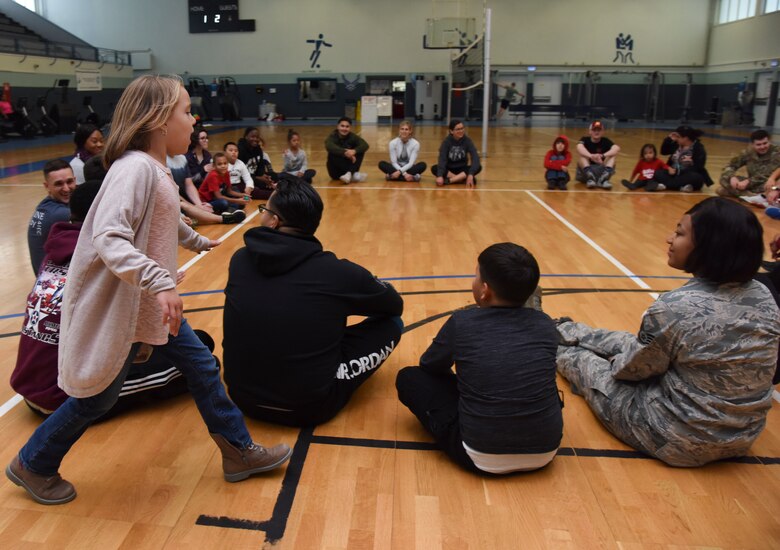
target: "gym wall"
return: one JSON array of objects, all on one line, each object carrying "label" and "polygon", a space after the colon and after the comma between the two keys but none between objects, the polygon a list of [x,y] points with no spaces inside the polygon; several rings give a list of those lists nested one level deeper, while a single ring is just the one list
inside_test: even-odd
[{"label": "gym wall", "polygon": [[[256,33],[189,34],[187,2],[96,0],[42,1],[45,16],[57,25],[81,37],[92,45],[122,50],[153,50],[153,72],[198,76],[208,83],[214,76],[233,76],[238,84],[245,117],[257,117],[258,105],[264,100],[277,104],[278,110],[290,117],[330,117],[342,114],[346,104],[363,93],[366,74],[403,74],[410,82],[416,74],[448,74],[449,50],[423,50],[422,43],[426,17],[475,17],[481,27],[483,1],[436,2],[369,0],[272,0],[240,2],[240,18],[256,20]],[[538,71],[565,75],[570,100],[583,71],[594,70],[603,75],[598,88],[606,103],[614,98],[626,105],[624,117],[641,117],[647,73],[660,69],[667,77],[670,104],[683,95],[684,72],[694,74],[693,102],[699,113],[708,108],[711,85],[728,92],[747,76],[752,83],[762,60],[780,56],[780,41],[766,39],[755,45],[755,36],[772,37],[780,19],[778,13],[713,28],[715,0],[659,0],[652,2],[609,0],[533,2],[495,0],[490,3],[493,11],[492,64],[497,70],[524,70],[529,65],[538,66]],[[340,82],[335,103],[308,104],[297,102],[297,78],[335,78]],[[321,34],[330,47],[323,45],[316,66],[312,67],[313,43]],[[617,39],[630,37],[632,50],[618,48]],[[711,83],[712,71],[725,72]],[[117,25],[135,32],[116,32]],[[613,72],[624,77],[611,78]]]}]

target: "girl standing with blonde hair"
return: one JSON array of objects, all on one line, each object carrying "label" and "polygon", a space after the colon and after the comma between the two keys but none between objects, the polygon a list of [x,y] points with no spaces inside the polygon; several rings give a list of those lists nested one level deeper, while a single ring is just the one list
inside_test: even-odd
[{"label": "girl standing with blonde hair", "polygon": [[41,424],[5,471],[10,480],[26,489],[33,499],[42,504],[62,504],[76,497],[74,486],[60,477],[58,470],[63,457],[92,423],[113,406],[132,362],[145,356],[152,345],[181,368],[200,413],[222,453],[225,480],[236,481],[283,464],[292,453],[286,444],[267,449],[253,442],[239,410],[227,397],[214,359],[182,316],[183,304],[176,291],[177,243],[194,251],[206,251],[220,244],[195,233],[179,219],[178,190],[166,165],[166,156],[185,152],[194,120],[190,113],[190,98],[178,77],[146,75],[135,80],[124,90],[114,113],[112,129],[103,154],[108,174],[83,224],[70,267],[63,303],[59,350],[59,386],[71,397]]}]

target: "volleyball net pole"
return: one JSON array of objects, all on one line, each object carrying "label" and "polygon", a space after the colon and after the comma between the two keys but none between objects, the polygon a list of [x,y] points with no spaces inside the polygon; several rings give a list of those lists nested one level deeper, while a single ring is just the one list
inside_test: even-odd
[{"label": "volleyball net pole", "polygon": [[484,14],[484,32],[483,36],[484,44],[483,77],[483,104],[481,156],[484,158],[488,156],[488,131],[490,115],[489,109],[491,104],[490,100],[490,96],[492,88],[490,74],[490,57],[491,35],[491,20],[492,8],[486,8]]},{"label": "volleyball net pole", "polygon": [[[469,110],[471,103],[472,91],[481,87],[483,91],[482,102],[482,135],[480,156],[486,158],[488,149],[487,141],[490,115],[489,111],[491,103],[490,48],[491,16],[492,12],[491,8],[485,8],[484,15],[483,33],[467,47],[460,52],[452,56],[450,64],[449,81],[449,99],[447,103],[447,125],[452,119],[452,107],[453,99],[456,93],[466,93],[466,111],[463,118],[468,119],[470,114]],[[456,87],[456,72],[458,79]]]}]

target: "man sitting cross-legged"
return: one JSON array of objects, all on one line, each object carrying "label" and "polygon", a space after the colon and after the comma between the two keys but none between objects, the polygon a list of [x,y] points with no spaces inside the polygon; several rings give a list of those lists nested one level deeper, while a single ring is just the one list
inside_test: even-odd
[{"label": "man sitting cross-legged", "polygon": [[[260,227],[248,230],[244,238],[246,246],[235,253],[231,261],[225,294],[223,354],[226,384],[231,398],[246,415],[263,420],[294,426],[316,425],[330,420],[345,406],[354,391],[374,373],[396,347],[401,337],[403,300],[391,285],[380,281],[364,268],[324,250],[314,234],[320,222],[324,204],[313,186],[294,176],[283,176],[266,205],[261,205]],[[368,317],[357,324],[347,325],[349,316]]]},{"label": "man sitting cross-legged", "polygon": [[[780,147],[773,144],[767,131],[760,129],[753,132],[750,137],[750,145],[744,150],[732,158],[722,172],[717,193],[722,196],[753,196],[762,194],[767,181],[774,171],[780,168]],[[746,167],[747,177],[735,175],[742,166]],[[764,204],[763,200],[758,204]]]},{"label": "man sitting cross-legged", "polygon": [[589,135],[581,138],[576,147],[579,157],[575,180],[586,184],[588,189],[597,188],[608,190],[612,189],[612,185],[609,180],[615,171],[616,157],[621,149],[609,139],[603,136],[604,129],[601,121],[594,121],[589,127]]}]

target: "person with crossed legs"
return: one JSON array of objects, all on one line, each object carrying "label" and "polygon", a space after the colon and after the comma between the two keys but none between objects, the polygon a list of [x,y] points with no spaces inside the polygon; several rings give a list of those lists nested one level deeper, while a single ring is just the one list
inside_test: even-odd
[{"label": "person with crossed legs", "polygon": [[[354,392],[373,375],[397,346],[401,336],[403,301],[391,284],[379,280],[363,267],[326,251],[315,236],[323,211],[323,203],[315,188],[301,179],[290,176],[280,179],[268,203],[260,206],[260,226],[247,231],[244,237],[245,247],[237,251],[231,259],[225,292],[223,356],[225,381],[231,398],[248,417],[293,426],[313,426],[329,421],[346,405]],[[348,325],[349,316],[366,316],[363,321]]]}]

